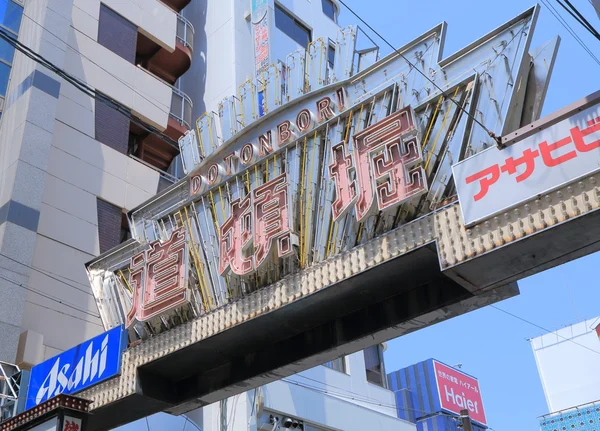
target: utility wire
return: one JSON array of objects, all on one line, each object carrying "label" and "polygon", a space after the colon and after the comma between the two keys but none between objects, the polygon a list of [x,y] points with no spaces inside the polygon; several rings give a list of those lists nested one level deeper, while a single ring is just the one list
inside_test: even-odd
[{"label": "utility wire", "polygon": [[[497,310],[521,321],[529,324],[548,333],[556,333],[549,330],[537,324],[519,316],[510,312],[500,308],[492,304],[491,307]],[[573,339],[562,336],[557,333],[556,334],[558,337],[570,342],[592,352],[600,355],[600,352],[590,348],[573,340]]]},{"label": "utility wire", "polygon": [[153,126],[146,123],[141,119],[132,113],[129,108],[102,92],[90,86],[78,78],[66,72],[58,67],[48,60],[17,40],[14,35],[1,28],[0,29],[0,39],[4,40],[10,45],[29,58],[50,70],[68,82],[87,95],[105,104],[129,119],[135,124],[158,137],[166,143],[179,151],[179,147],[177,142]]},{"label": "utility wire", "polygon": [[458,102],[454,98],[450,96],[439,86],[404,55],[385,38],[370,25],[351,8],[342,0],[338,1],[361,22],[390,47],[390,48],[428,81],[440,91],[443,96],[451,101],[465,114],[488,133],[491,138],[495,140],[498,145],[502,146],[501,139],[494,132],[489,129],[480,121],[470,113]]},{"label": "utility wire", "polygon": [[600,35],[595,29],[587,20],[577,9],[569,0],[565,0],[567,5],[563,4],[560,0],[557,0],[557,3],[562,7],[581,25],[597,39],[600,40]]},{"label": "utility wire", "polygon": [[64,306],[96,318],[100,318],[100,316],[96,314],[90,312],[86,310],[81,309],[72,304],[68,302],[63,301],[55,297],[40,291],[22,283],[16,281],[4,276],[0,275],[0,279],[4,280],[22,288],[25,290],[32,292]]},{"label": "utility wire", "polygon": [[[71,287],[83,293],[92,294],[90,291],[90,286],[69,278],[56,274],[51,273],[31,265],[28,265],[6,255],[0,252],[0,256],[33,270],[59,282]],[[64,280],[68,280],[79,284],[87,288],[83,289],[66,282]],[[5,269],[18,274],[22,276],[28,276],[19,272],[6,268],[0,268]],[[63,280],[57,278],[52,275],[56,275],[65,279]]]},{"label": "utility wire", "polygon": [[559,22],[571,35],[576,41],[588,54],[600,67],[600,61],[583,41],[575,32],[571,27],[564,19],[560,14],[548,0],[541,0],[551,13]]},{"label": "utility wire", "polygon": [[[23,13],[23,16],[42,29],[53,36],[62,43],[65,43],[67,47],[82,57],[86,59],[132,90],[136,94],[143,98],[163,113],[170,115],[170,113],[166,111],[152,100],[148,98],[125,81],[90,58],[77,49],[62,40],[62,38],[51,31],[27,14]],[[72,28],[95,43],[99,43],[88,35],[71,24],[71,28]],[[75,5],[73,6],[85,13],[88,13],[79,7],[80,6]],[[12,0],[1,0],[5,3]],[[157,79],[161,78],[156,77]]]}]

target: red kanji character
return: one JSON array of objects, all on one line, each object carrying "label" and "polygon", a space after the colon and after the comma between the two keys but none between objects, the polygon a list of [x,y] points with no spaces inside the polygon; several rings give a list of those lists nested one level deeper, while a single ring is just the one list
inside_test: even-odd
[{"label": "red kanji character", "polygon": [[581,152],[587,152],[595,149],[600,147],[600,138],[594,141],[587,144],[584,142],[583,138],[595,132],[600,131],[600,117],[595,118],[595,119],[588,121],[588,128],[582,130],[578,127],[573,128],[570,130],[573,141],[577,150]]},{"label": "red kanji character", "polygon": [[329,173],[335,184],[335,194],[336,198],[332,205],[333,220],[335,221],[345,214],[347,210],[353,206],[358,196],[356,188],[356,180],[351,180],[351,171],[354,169],[351,155],[346,153],[346,143],[343,141],[336,145],[332,146],[331,153],[332,162],[329,166]]},{"label": "red kanji character", "polygon": [[563,155],[556,157],[557,158],[552,157],[551,152],[556,150],[572,142],[571,137],[567,137],[558,141],[554,144],[548,145],[547,141],[542,142],[539,147],[544,164],[549,167],[553,167],[572,159],[576,157],[577,155],[576,151],[571,151]]},{"label": "red kanji character", "polygon": [[[399,204],[412,197],[427,190],[422,168],[408,169],[422,160],[421,149],[412,133],[415,129],[413,118],[409,107],[392,114],[355,135],[354,139],[356,170],[356,179],[359,191],[359,195],[356,205],[356,214],[357,220],[361,221],[372,212],[376,193],[378,210],[383,210]],[[379,154],[373,157],[373,152]]]},{"label": "red kanji character", "polygon": [[474,195],[474,200],[477,201],[481,199],[486,195],[489,190],[489,187],[498,181],[500,174],[500,170],[498,165],[496,164],[485,169],[470,176],[465,179],[467,185],[478,180],[481,188],[478,193]]},{"label": "red kanji character", "polygon": [[253,193],[254,231],[254,243],[255,247],[254,260],[254,266],[257,270],[266,260],[270,253],[272,242],[277,240],[278,257],[284,257],[292,252],[291,236],[289,216],[288,196],[287,187],[288,187],[286,173],[279,176],[255,189]]},{"label": "red kanji character", "polygon": [[70,421],[66,420],[63,429],[63,431],[78,431],[80,430],[80,426],[74,421]]},{"label": "red kanji character", "polygon": [[517,182],[523,181],[529,177],[533,172],[535,168],[535,158],[539,156],[539,151],[537,150],[525,149],[522,156],[514,160],[512,156],[506,159],[505,164],[501,168],[501,172],[506,172],[511,175],[517,172],[516,168],[522,164],[525,164],[525,170],[515,178]]},{"label": "red kanji character", "polygon": [[243,275],[247,274],[253,270],[252,258],[251,253],[248,257],[246,251],[251,247],[251,207],[250,194],[246,198],[234,200],[231,204],[231,211],[230,216],[220,228],[219,247],[219,273],[224,276],[230,269],[234,274]]},{"label": "red kanji character", "polygon": [[135,320],[142,322],[150,319],[169,310],[180,306],[189,301],[189,293],[185,281],[186,269],[184,263],[187,252],[186,241],[186,233],[182,227],[173,231],[169,240],[162,243],[158,240],[151,243],[148,249],[132,257],[130,266],[131,270],[130,282],[133,290],[132,308],[127,315],[127,327],[131,326]]}]

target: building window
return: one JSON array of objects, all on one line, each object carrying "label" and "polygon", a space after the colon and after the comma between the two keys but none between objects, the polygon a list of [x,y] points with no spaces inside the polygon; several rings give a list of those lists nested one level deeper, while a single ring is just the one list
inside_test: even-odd
[{"label": "building window", "polygon": [[[14,35],[15,39],[17,39],[23,12],[23,7],[11,1],[0,2],[0,27],[1,27],[10,34]],[[5,97],[15,50],[9,43],[4,40],[0,40],[0,96]]]},{"label": "building window", "polygon": [[291,15],[282,9],[279,5],[275,4],[275,21],[276,27],[282,31],[291,38],[306,49],[311,40],[311,31]]},{"label": "building window", "polygon": [[383,360],[383,353],[381,345],[377,344],[368,348],[363,351],[364,355],[367,381],[371,383],[384,387],[386,387],[386,382],[384,365]]},{"label": "building window", "polygon": [[337,22],[336,17],[336,7],[333,2],[332,0],[322,0],[322,7],[323,13],[335,22]]},{"label": "building window", "polygon": [[334,360],[324,363],[323,366],[327,367],[340,372],[344,373],[346,372],[345,361],[345,357],[341,357]]},{"label": "building window", "polygon": [[98,43],[133,64],[136,58],[137,37],[138,29],[135,25],[101,3],[98,27]]},{"label": "building window", "polygon": [[335,56],[335,48],[334,46],[330,44],[328,47],[327,58],[329,69],[333,70],[334,66]]},{"label": "building window", "polygon": [[123,211],[121,208],[101,199],[97,198],[98,233],[99,241],[99,248],[101,254],[120,244],[122,237]]}]

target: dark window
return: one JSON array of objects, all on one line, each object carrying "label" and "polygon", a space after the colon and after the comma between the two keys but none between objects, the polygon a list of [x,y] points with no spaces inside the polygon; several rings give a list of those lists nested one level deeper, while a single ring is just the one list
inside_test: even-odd
[{"label": "dark window", "polygon": [[345,373],[346,372],[345,365],[345,359],[343,356],[332,361],[327,362],[323,364],[324,366],[332,369],[337,371]]},{"label": "dark window", "polygon": [[138,30],[136,26],[103,4],[101,4],[98,31],[98,43],[115,53],[129,62],[134,63],[136,55],[137,35]]},{"label": "dark window", "polygon": [[122,219],[123,213],[122,209],[103,200],[97,198],[98,233],[100,253],[103,253],[113,248],[121,243],[122,225]]},{"label": "dark window", "polygon": [[330,69],[333,70],[334,66],[335,56],[335,48],[333,45],[329,45],[328,48],[327,56],[328,64]]},{"label": "dark window", "polygon": [[121,222],[120,241],[121,243],[126,241],[131,238],[131,232],[130,232],[128,220],[126,215],[123,211],[122,216]]},{"label": "dark window", "polygon": [[324,14],[334,21],[334,22],[338,22],[336,20],[336,8],[332,0],[322,0],[322,7]]},{"label": "dark window", "polygon": [[5,96],[6,94],[7,87],[10,74],[11,68],[10,66],[2,62],[0,62],[0,96]]},{"label": "dark window", "polygon": [[[7,32],[17,37],[20,26],[23,11],[22,7],[9,0],[6,0],[0,3],[0,27]],[[6,95],[9,78],[15,50],[9,43],[4,40],[0,40],[0,96],[5,97]]]},{"label": "dark window", "polygon": [[23,12],[23,7],[9,0],[4,1],[0,2],[0,25],[18,35]]},{"label": "dark window", "polygon": [[386,387],[385,380],[385,372],[383,362],[383,354],[381,345],[377,344],[368,348],[363,351],[364,355],[367,380],[371,383],[384,387]]},{"label": "dark window", "polygon": [[0,39],[0,59],[9,64],[12,64],[13,59],[15,50],[16,49],[5,40],[4,39]]},{"label": "dark window", "polygon": [[108,146],[126,155],[128,151],[130,121],[126,116],[118,112],[112,107],[96,99],[95,106],[95,139]]},{"label": "dark window", "polygon": [[311,40],[311,31],[291,15],[276,4],[275,7],[275,23],[277,28],[278,28],[295,41],[306,49]]}]

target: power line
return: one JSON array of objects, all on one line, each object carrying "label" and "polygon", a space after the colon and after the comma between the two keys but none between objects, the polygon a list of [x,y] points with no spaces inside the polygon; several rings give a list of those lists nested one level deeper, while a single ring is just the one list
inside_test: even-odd
[{"label": "power line", "polygon": [[564,0],[568,5],[563,4],[560,0],[557,0],[557,3],[562,7],[581,25],[597,39],[600,40],[600,35],[595,29],[579,11],[569,0]]},{"label": "power line", "polygon": [[541,0],[551,13],[559,22],[571,35],[575,40],[590,56],[600,67],[600,61],[587,46],[579,36],[575,32],[572,28],[564,19],[554,7],[548,0]]},{"label": "power line", "polygon": [[462,105],[451,97],[438,85],[397,49],[385,38],[370,25],[342,0],[338,1],[344,6],[361,22],[383,41],[397,54],[402,58],[414,69],[441,92],[441,95],[453,102],[460,110],[486,131],[491,138],[495,140],[498,145],[502,145],[500,138],[494,132],[489,129],[474,116],[467,111]]},{"label": "power line", "polygon": [[96,318],[100,318],[100,316],[89,312],[89,311],[81,309],[72,304],[68,302],[65,302],[55,297],[40,291],[29,286],[11,279],[4,276],[0,275],[0,279],[2,279],[26,290],[37,294],[48,299],[67,307]]},{"label": "power line", "polygon": [[[69,44],[64,42],[67,47],[100,68],[107,73],[129,88],[135,93],[143,98],[162,112],[168,115],[171,114],[164,110],[152,100],[147,98],[143,93],[139,92],[125,81],[102,66]],[[27,14],[23,13],[23,16],[30,20],[30,21],[58,39],[59,41],[63,42],[62,38],[51,31]],[[88,35],[71,24],[71,28],[78,32],[97,44],[98,42]],[[87,13],[77,5],[72,5],[82,11],[82,12]],[[12,0],[3,0],[5,3]]]},{"label": "power line", "polygon": [[158,137],[166,143],[179,151],[178,143],[170,137],[153,126],[146,123],[142,119],[131,113],[130,108],[122,104],[106,94],[90,86],[86,83],[78,78],[61,69],[45,58],[17,40],[13,35],[0,27],[0,38],[4,40],[10,45],[29,58],[50,70],[90,97],[105,104],[124,116],[144,130]]},{"label": "power line", "polygon": [[[1,256],[12,261],[42,274],[48,277],[57,281],[73,288],[83,293],[90,295],[92,295],[89,289],[89,285],[86,285],[77,281],[57,274],[54,274],[67,280],[75,282],[87,288],[86,290],[80,288],[66,282],[65,281],[53,276],[51,272],[47,272],[38,268],[34,266],[23,263],[0,252],[0,256]],[[27,276],[28,275],[11,270],[7,268],[2,268],[16,273],[23,276]]]},{"label": "power line", "polygon": [[559,337],[592,352],[600,355],[600,352],[590,348],[573,340],[573,339],[562,336],[559,334],[549,330],[537,324],[519,316],[510,312],[500,308],[492,304],[491,307],[512,317],[529,324],[548,333],[555,333]]}]

